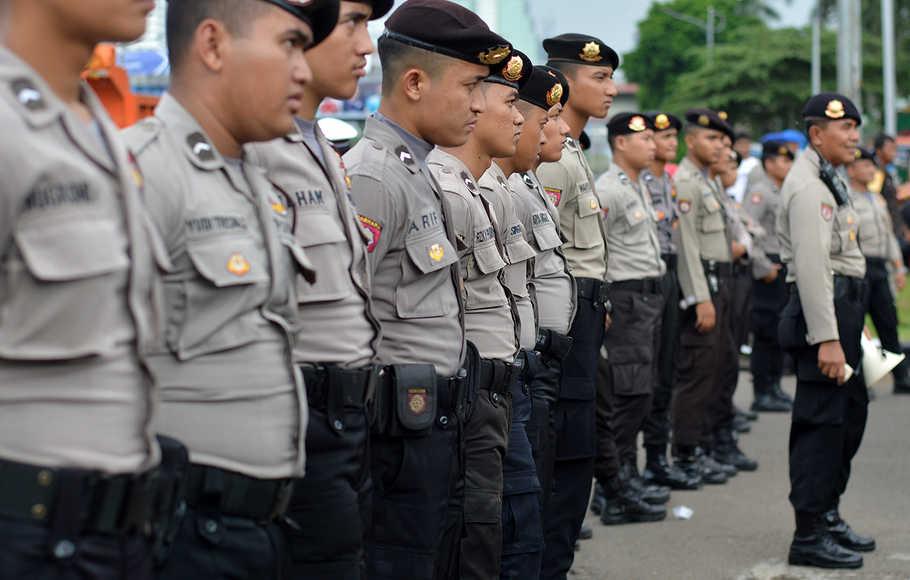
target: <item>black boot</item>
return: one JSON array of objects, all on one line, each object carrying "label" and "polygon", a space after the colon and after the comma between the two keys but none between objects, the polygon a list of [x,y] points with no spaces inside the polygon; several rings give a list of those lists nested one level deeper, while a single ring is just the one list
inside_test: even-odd
[{"label": "black boot", "polygon": [[758,467],[758,462],[746,456],[739,448],[736,440],[732,433],[725,430],[720,430],[716,438],[717,440],[713,453],[713,458],[721,464],[726,464],[731,465],[739,471],[755,471]]},{"label": "black boot", "polygon": [[640,496],[632,489],[623,485],[618,479],[604,485],[605,497],[604,509],[600,517],[601,522],[605,525],[622,525],[620,524],[660,521],[666,519],[666,507],[653,505],[642,500]]},{"label": "black boot", "polygon": [[852,529],[841,517],[837,509],[834,509],[827,512],[823,515],[823,520],[827,530],[838,544],[847,549],[858,552],[870,552],[875,550],[876,544],[874,538],[857,534]]},{"label": "black boot", "polygon": [[589,540],[593,538],[593,530],[588,524],[582,523],[579,533],[578,540]]},{"label": "black boot", "polygon": [[697,486],[689,489],[699,489],[704,482],[700,463],[693,449],[680,446],[676,449],[676,454],[674,458],[673,466],[681,471],[685,475],[686,480]]},{"label": "black boot", "polygon": [[910,394],[910,369],[906,358],[900,363],[898,364],[892,372],[894,379],[894,394]]},{"label": "black boot", "polygon": [[642,500],[653,505],[662,505],[667,503],[670,498],[670,488],[665,486],[649,484],[639,476],[636,465],[626,463],[621,467],[620,474],[620,479],[624,487],[628,488],[635,492]]},{"label": "black boot", "polygon": [[678,466],[670,464],[667,458],[665,448],[647,447],[647,461],[642,477],[646,482],[667,486],[673,490],[694,490],[700,488],[700,480],[689,478]]},{"label": "black boot", "polygon": [[792,565],[809,566],[832,569],[853,569],[862,567],[863,563],[862,556],[839,545],[828,531],[819,514],[800,512],[797,516],[797,530],[792,541],[787,562]]},{"label": "black boot", "polygon": [[736,474],[736,468],[727,464],[721,464],[712,458],[711,453],[705,453],[702,449],[697,454],[699,464],[702,471],[702,478],[704,483],[716,485],[724,484]]},{"label": "black boot", "polygon": [[771,388],[771,396],[776,399],[784,402],[792,406],[793,402],[793,398],[789,394],[784,391],[781,386],[780,381],[776,381]]},{"label": "black boot", "polygon": [[733,419],[732,424],[733,429],[738,433],[749,433],[751,430],[751,425],[749,419],[743,414],[736,414]]},{"label": "black boot", "polygon": [[594,490],[590,505],[590,511],[596,515],[600,515],[603,510],[603,506],[605,502],[603,486],[599,482],[595,482]]},{"label": "black boot", "polygon": [[749,410],[742,409],[735,405],[734,408],[736,415],[741,415],[745,417],[749,421],[753,422],[758,420],[759,416],[756,412]]},{"label": "black boot", "polygon": [[774,397],[770,392],[765,392],[757,395],[751,406],[751,410],[758,412],[781,413],[790,412],[792,408],[792,404]]}]

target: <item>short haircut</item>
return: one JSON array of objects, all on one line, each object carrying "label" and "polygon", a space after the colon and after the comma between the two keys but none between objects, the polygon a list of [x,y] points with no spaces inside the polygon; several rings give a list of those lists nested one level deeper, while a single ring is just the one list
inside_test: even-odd
[{"label": "short haircut", "polygon": [[738,141],[742,139],[746,139],[751,140],[751,134],[745,131],[740,131],[742,132],[737,132],[734,137],[734,142]]},{"label": "short haircut", "polygon": [[249,25],[271,5],[267,3],[253,0],[169,0],[166,18],[166,38],[171,69],[176,69],[180,67],[197,29],[204,20],[212,19],[222,22],[231,34],[241,34],[248,30]]},{"label": "short haircut", "polygon": [[887,143],[895,141],[894,137],[890,135],[884,133],[880,133],[875,137],[874,144],[874,149],[879,150],[884,147]]},{"label": "short haircut", "polygon": [[817,126],[824,130],[830,124],[830,119],[819,117],[808,117],[804,119],[805,132],[807,136],[812,126]]},{"label": "short haircut", "polygon": [[377,45],[382,71],[382,96],[391,94],[401,75],[410,68],[417,68],[424,71],[432,78],[437,78],[446,65],[447,61],[454,60],[449,57],[408,45],[384,35],[378,39]]},{"label": "short haircut", "polygon": [[574,78],[581,64],[573,62],[561,61],[548,61],[545,65],[560,71],[568,78]]}]

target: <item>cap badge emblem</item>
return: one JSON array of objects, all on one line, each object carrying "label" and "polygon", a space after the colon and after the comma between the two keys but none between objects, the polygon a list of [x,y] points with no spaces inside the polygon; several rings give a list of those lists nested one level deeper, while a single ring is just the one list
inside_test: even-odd
[{"label": "cap badge emblem", "polygon": [[524,65],[522,59],[518,56],[513,56],[508,60],[507,64],[503,67],[502,74],[505,79],[511,82],[516,82],[521,79]]},{"label": "cap badge emblem", "polygon": [[547,92],[546,99],[548,105],[552,107],[553,106],[560,102],[564,94],[564,90],[561,83],[557,83]]},{"label": "cap badge emblem", "polygon": [[603,59],[601,52],[600,45],[596,42],[593,41],[586,43],[579,54],[579,58],[586,62],[598,62]]},{"label": "cap badge emblem", "polygon": [[655,127],[660,130],[666,130],[670,125],[670,120],[666,114],[661,113],[656,116],[655,121]]},{"label": "cap badge emblem", "polygon": [[698,124],[704,127],[706,127],[710,125],[710,121],[707,115],[701,114],[698,118]]},{"label": "cap badge emblem", "polygon": [[640,132],[646,130],[647,128],[644,118],[636,115],[629,120],[628,127],[629,129],[635,132]]},{"label": "cap badge emblem", "polygon": [[728,115],[726,111],[719,111],[718,113],[718,117],[723,121],[725,121],[728,119]]},{"label": "cap badge emblem", "polygon": [[844,104],[839,100],[835,99],[828,102],[825,111],[825,115],[830,118],[835,119],[839,119],[844,117],[845,113]]},{"label": "cap badge emblem", "polygon": [[783,146],[781,146],[778,151],[779,155],[785,156],[790,154],[790,152],[788,148]]},{"label": "cap badge emblem", "polygon": [[478,54],[478,59],[482,64],[490,66],[500,64],[512,51],[509,46],[498,46],[487,50]]}]

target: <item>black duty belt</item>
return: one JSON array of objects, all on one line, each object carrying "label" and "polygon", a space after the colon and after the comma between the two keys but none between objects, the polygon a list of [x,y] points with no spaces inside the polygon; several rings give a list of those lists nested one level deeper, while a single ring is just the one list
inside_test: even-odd
[{"label": "black duty belt", "polygon": [[834,287],[835,291],[835,295],[844,295],[853,301],[858,301],[863,299],[865,284],[864,278],[859,278],[835,274],[833,278]]},{"label": "black duty belt", "polygon": [[140,474],[105,476],[99,472],[77,469],[51,468],[0,460],[0,516],[55,526],[57,518],[64,517],[79,520],[66,522],[67,526],[87,532],[116,534],[147,530],[156,492],[156,470]]},{"label": "black duty belt", "polygon": [[734,276],[741,276],[747,274],[751,275],[751,264],[747,263],[735,262],[737,263],[732,264],[732,272]]},{"label": "black duty belt", "polygon": [[651,278],[619,281],[610,283],[609,285],[610,291],[615,290],[647,294],[662,294],[662,290],[663,278],[659,277],[657,278]]},{"label": "black duty belt", "polygon": [[867,266],[875,268],[887,268],[888,262],[887,258],[875,257],[867,257],[865,258]]},{"label": "black duty belt", "polygon": [[576,278],[578,296],[596,303],[601,303],[606,304],[609,298],[608,293],[607,286],[602,280],[587,278]]},{"label": "black duty belt", "polygon": [[660,255],[666,266],[668,271],[673,271],[677,269],[678,259],[678,255],[674,253],[664,253]]},{"label": "black duty belt", "polygon": [[192,508],[202,510],[214,510],[224,515],[251,519],[262,522],[272,521],[283,515],[287,507],[293,487],[293,479],[260,479],[214,467],[192,464],[188,473],[186,485],[186,502]]},{"label": "black duty belt", "polygon": [[521,366],[499,360],[491,359],[481,359],[479,366],[479,375],[477,379],[478,388],[491,391],[490,392],[503,394],[507,393],[512,382],[521,371]]},{"label": "black duty belt", "polygon": [[325,411],[334,406],[362,409],[366,407],[372,398],[379,371],[378,367],[370,367],[355,369],[346,369],[331,365],[304,365],[300,367],[304,378],[308,399],[309,406]]},{"label": "black duty belt", "polygon": [[[458,396],[461,394],[466,382],[466,376],[459,376],[447,377],[437,376],[436,382],[437,386],[438,408],[441,414],[447,414],[455,410]],[[377,389],[381,389],[385,393],[393,382],[393,373],[389,371],[389,367],[380,368],[378,375]]]},{"label": "black duty belt", "polygon": [[702,260],[703,267],[706,273],[721,277],[732,277],[733,273],[733,269],[730,262],[720,262],[712,260]]}]

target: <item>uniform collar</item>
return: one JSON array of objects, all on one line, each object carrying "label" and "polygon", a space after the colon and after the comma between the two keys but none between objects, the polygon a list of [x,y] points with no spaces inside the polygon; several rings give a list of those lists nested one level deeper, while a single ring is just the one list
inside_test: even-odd
[{"label": "uniform collar", "polygon": [[[412,172],[416,172],[416,164],[425,165],[427,157],[434,147],[433,145],[415,136],[387,117],[378,112],[372,117],[381,124],[391,129],[398,137],[404,149],[399,146],[393,151],[399,158]],[[414,161],[417,163],[409,163],[409,161]]]}]

